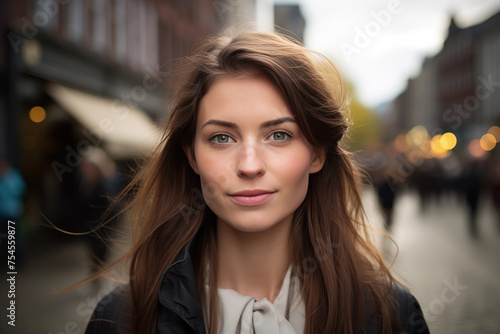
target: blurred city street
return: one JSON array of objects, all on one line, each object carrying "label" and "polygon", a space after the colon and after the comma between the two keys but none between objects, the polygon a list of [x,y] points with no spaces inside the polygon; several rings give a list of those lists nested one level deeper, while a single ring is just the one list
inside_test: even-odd
[{"label": "blurred city street", "polygon": [[[486,199],[481,202],[478,214],[478,236],[475,240],[469,235],[467,225],[468,214],[466,206],[454,197],[444,198],[430,206],[425,212],[421,212],[419,200],[414,194],[404,193],[397,201],[394,214],[394,223],[392,235],[399,248],[398,254],[393,269],[418,299],[426,317],[431,333],[499,333],[500,319],[497,314],[500,309],[500,262],[498,256],[500,252],[500,218],[494,212],[492,205]],[[373,208],[373,193],[366,197],[368,215],[376,222],[382,218]],[[394,254],[396,248],[391,244],[389,253]]]},{"label": "blurred city street", "polygon": [[[187,56],[209,35],[250,30],[277,31],[324,55],[335,64],[344,82],[350,110],[344,114],[351,126],[342,144],[371,179],[374,189],[368,187],[362,196],[370,223],[381,229],[386,221],[396,245],[378,235],[375,239],[397,275],[419,300],[432,333],[500,333],[500,59],[500,0],[377,1],[345,0],[207,0],[28,1],[0,0],[0,33],[5,41],[0,47],[0,221],[0,246],[5,260],[12,261],[15,245],[15,285],[4,269],[0,274],[1,308],[15,301],[15,327],[9,326],[4,314],[0,333],[83,334],[95,305],[119,283],[107,280],[56,293],[90,276],[97,262],[117,260],[128,243],[126,222],[113,221],[107,226],[125,233],[113,234],[114,243],[108,245],[101,229],[95,238],[68,235],[55,229],[83,234],[94,229],[99,219],[117,212],[106,210],[158,143],[171,102],[170,92],[179,82],[171,75],[184,67],[177,62]],[[109,274],[127,281],[123,263]],[[325,72],[325,83],[329,85],[330,75]],[[6,292],[15,288],[15,296]],[[48,220],[57,228],[46,226]]]},{"label": "blurred city street", "polygon": [[[498,311],[500,307],[500,262],[497,257],[500,252],[500,231],[496,214],[488,201],[482,201],[479,210],[478,238],[474,239],[468,235],[466,223],[467,212],[464,206],[454,197],[446,198],[430,206],[425,212],[420,212],[418,197],[407,192],[398,197],[394,215],[393,236],[399,247],[399,253],[393,267],[415,295],[423,308],[432,333],[497,333],[500,326]],[[90,262],[87,247],[83,241],[77,241],[65,239],[51,244],[37,244],[30,251],[29,263],[18,273],[16,302],[18,310],[15,332],[2,321],[2,333],[32,333],[55,334],[83,333],[89,317],[98,300],[112,288],[114,282],[102,282],[99,288],[83,287],[58,295],[53,293],[89,275]],[[364,197],[366,208],[371,221],[379,225],[382,218],[376,207],[374,193],[368,190]],[[385,249],[389,257],[396,251],[386,243]],[[124,272],[117,269],[116,273],[125,278]]]},{"label": "blurred city street", "polygon": [[[84,239],[79,237],[65,236],[55,231],[44,230],[32,240],[28,255],[29,259],[22,268],[18,269],[16,296],[17,311],[15,328],[9,326],[3,321],[0,326],[0,333],[8,334],[12,333],[29,334],[39,333],[50,334],[75,334],[84,333],[88,321],[98,301],[114,288],[118,283],[112,280],[102,281],[96,284],[88,284],[63,293],[56,292],[78,282],[91,274],[91,257],[88,242]],[[122,251],[123,240],[117,235],[109,257],[109,261],[115,260]],[[126,274],[122,267],[118,266],[110,273],[114,278],[126,279]]]}]

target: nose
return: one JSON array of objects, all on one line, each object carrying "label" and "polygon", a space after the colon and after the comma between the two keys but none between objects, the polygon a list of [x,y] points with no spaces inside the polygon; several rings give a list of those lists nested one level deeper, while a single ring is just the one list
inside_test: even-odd
[{"label": "nose", "polygon": [[240,154],[238,158],[237,165],[237,176],[244,178],[253,178],[258,177],[264,175],[266,169],[264,160],[262,154],[255,145],[246,145],[241,148]]}]

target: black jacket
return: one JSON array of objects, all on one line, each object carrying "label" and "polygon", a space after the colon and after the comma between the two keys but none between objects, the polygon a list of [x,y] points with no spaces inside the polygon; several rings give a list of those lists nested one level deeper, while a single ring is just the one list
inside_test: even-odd
[{"label": "black jacket", "polygon": [[[163,273],[159,290],[159,300],[160,306],[158,318],[158,332],[162,334],[176,334],[189,333],[206,334],[201,306],[197,297],[195,281],[188,244],[181,252],[172,265]],[[85,333],[90,334],[128,334],[127,328],[130,321],[130,302],[128,285],[122,285],[115,289],[101,300],[94,311]],[[399,287],[398,291],[394,291],[399,301],[399,318],[402,329],[401,334],[424,334],[429,333],[428,328],[418,301],[406,289]],[[366,321],[364,328],[366,334],[378,333],[376,318],[372,317]]]}]

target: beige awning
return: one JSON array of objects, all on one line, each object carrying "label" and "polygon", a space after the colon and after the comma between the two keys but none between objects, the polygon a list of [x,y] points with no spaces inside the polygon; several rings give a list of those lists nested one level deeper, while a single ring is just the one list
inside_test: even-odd
[{"label": "beige awning", "polygon": [[48,92],[53,99],[87,129],[95,134],[96,138],[102,138],[102,147],[115,159],[129,159],[144,156],[151,152],[156,146],[159,141],[160,135],[160,131],[156,124],[141,110],[130,106],[117,100],[101,97],[57,84],[53,83],[48,85]]}]

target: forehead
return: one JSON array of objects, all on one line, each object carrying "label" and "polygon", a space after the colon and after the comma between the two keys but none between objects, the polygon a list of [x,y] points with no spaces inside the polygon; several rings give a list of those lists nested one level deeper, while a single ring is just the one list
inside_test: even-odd
[{"label": "forehead", "polygon": [[248,75],[233,77],[227,77],[220,79],[213,83],[207,92],[201,100],[198,113],[198,125],[202,124],[208,120],[214,118],[237,122],[249,122],[256,119],[263,120],[268,120],[280,117],[293,117],[283,93],[268,78],[263,75],[257,74],[248,74]]}]

